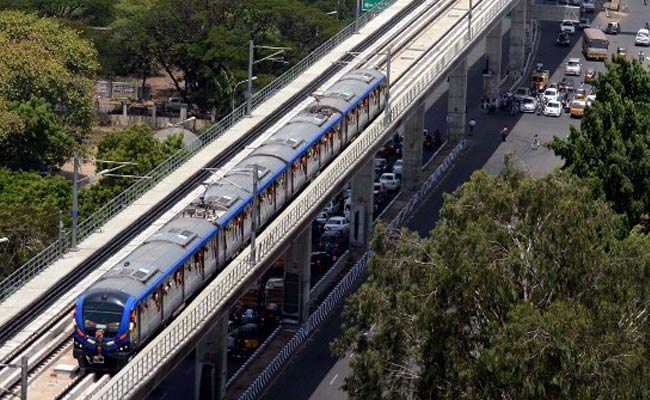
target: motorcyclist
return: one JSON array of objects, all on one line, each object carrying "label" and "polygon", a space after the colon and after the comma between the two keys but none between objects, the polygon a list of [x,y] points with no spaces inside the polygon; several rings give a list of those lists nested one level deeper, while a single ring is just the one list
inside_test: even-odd
[{"label": "motorcyclist", "polygon": [[507,137],[509,133],[509,129],[506,123],[502,129],[501,128],[500,134],[503,142],[505,142]]},{"label": "motorcyclist", "polygon": [[643,63],[645,60],[645,56],[643,51],[639,51],[638,55],[638,59],[640,63]]},{"label": "motorcyclist", "polygon": [[537,71],[541,71],[543,68],[543,63],[541,61],[538,61],[537,65],[536,63],[536,69]]}]

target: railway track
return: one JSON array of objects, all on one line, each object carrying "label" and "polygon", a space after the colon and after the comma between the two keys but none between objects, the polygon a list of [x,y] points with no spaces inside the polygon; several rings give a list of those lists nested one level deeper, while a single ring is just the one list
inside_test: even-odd
[{"label": "railway track", "polygon": [[[71,306],[56,315],[48,324],[32,334],[29,339],[17,347],[3,362],[16,363],[24,354],[29,357],[30,373],[29,386],[36,385],[43,379],[50,379],[47,386],[57,386],[59,380],[69,380],[59,393],[46,398],[77,398],[81,394],[79,387],[95,385],[94,380],[101,382],[105,379],[81,374],[56,372],[56,367],[61,364],[60,359],[67,354],[71,357],[71,337],[68,333],[72,331],[72,325],[67,322],[72,310]],[[38,298],[18,316],[0,327],[0,345],[4,344],[38,315],[48,308],[57,298],[69,290],[152,223],[210,176],[210,171],[199,170],[169,195],[162,200],[154,212],[142,216],[117,235],[118,239],[100,248],[89,258],[61,280],[45,295]],[[289,112],[325,82],[342,69],[344,65],[354,62],[354,55],[347,55],[338,62],[333,64],[318,79],[296,94],[280,108],[260,122],[255,128],[247,133],[235,144],[228,148],[218,157],[205,166],[210,169],[219,168]],[[375,43],[399,21],[426,1],[418,0],[413,2],[359,45],[355,47],[351,53],[360,53]],[[19,392],[20,371],[6,369],[0,369],[0,398]],[[437,2],[431,4],[430,8],[435,6]],[[36,398],[30,392],[30,398]],[[63,365],[77,365],[67,363]]]}]

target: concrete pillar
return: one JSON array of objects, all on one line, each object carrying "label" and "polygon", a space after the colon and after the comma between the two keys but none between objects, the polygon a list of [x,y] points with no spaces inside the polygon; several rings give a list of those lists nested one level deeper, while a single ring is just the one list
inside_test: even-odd
[{"label": "concrete pillar", "polygon": [[502,29],[503,21],[499,19],[494,28],[487,33],[486,42],[486,64],[488,65],[489,75],[484,78],[484,93],[489,97],[493,98],[497,97],[501,78],[502,39]]},{"label": "concrete pillar", "polygon": [[285,260],[284,279],[283,314],[285,322],[294,323],[302,323],[306,321],[308,317],[308,308],[310,285],[310,277],[312,242],[312,228],[310,223],[301,233],[296,236],[286,252]]},{"label": "concrete pillar", "polygon": [[179,122],[185,121],[187,118],[187,104],[181,104],[180,113],[180,120]]},{"label": "concrete pillar", "polygon": [[228,327],[228,315],[224,314],[215,325],[211,326],[206,334],[199,342],[196,347],[195,368],[195,383],[194,400],[220,400],[224,398],[225,394],[227,378],[227,349]]},{"label": "concrete pillar", "polygon": [[456,141],[463,137],[465,132],[465,126],[467,103],[467,57],[458,60],[450,74],[449,78],[448,101],[448,119],[449,141]]},{"label": "concrete pillar", "polygon": [[519,0],[519,2],[512,10],[512,14],[510,32],[509,57],[509,69],[514,76],[519,76],[524,65],[525,61],[527,42],[526,32],[527,6],[528,0]]},{"label": "concrete pillar", "polygon": [[414,105],[405,119],[404,126],[403,163],[402,178],[402,188],[407,191],[416,191],[421,181],[421,173],[423,153],[423,139],[424,123],[425,105],[422,100],[420,103]]},{"label": "concrete pillar", "polygon": [[128,105],[127,103],[123,101],[122,104],[122,125],[124,126],[128,125]]},{"label": "concrete pillar", "polygon": [[350,249],[357,255],[363,254],[369,242],[372,231],[372,222],[374,210],[374,201],[373,196],[374,188],[373,184],[374,172],[374,163],[371,157],[367,162],[362,165],[352,179],[351,184],[350,219]]}]

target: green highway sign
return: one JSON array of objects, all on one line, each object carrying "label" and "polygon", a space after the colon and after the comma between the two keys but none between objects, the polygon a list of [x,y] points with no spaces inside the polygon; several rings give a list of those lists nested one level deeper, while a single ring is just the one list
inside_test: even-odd
[{"label": "green highway sign", "polygon": [[361,11],[369,11],[374,8],[377,4],[382,2],[384,0],[362,0]]}]

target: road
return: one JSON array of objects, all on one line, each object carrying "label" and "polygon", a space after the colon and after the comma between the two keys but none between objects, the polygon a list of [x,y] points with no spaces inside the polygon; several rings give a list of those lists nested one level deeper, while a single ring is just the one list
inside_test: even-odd
[{"label": "road", "polygon": [[[532,176],[542,176],[561,165],[561,161],[550,150],[540,147],[537,151],[530,148],[535,133],[543,144],[554,136],[567,137],[570,123],[579,128],[579,120],[572,119],[566,114],[556,118],[525,114],[513,116],[502,112],[495,115],[486,115],[479,112],[478,107],[479,99],[469,97],[468,102],[469,117],[477,118],[476,135],[467,138],[469,147],[431,195],[426,199],[407,224],[408,228],[424,236],[434,227],[442,204],[444,193],[449,193],[468,180],[474,171],[483,168],[492,173],[498,172],[504,166],[504,155],[511,154],[515,164]],[[349,359],[353,354],[341,359],[333,358],[329,350],[329,343],[341,333],[342,320],[339,307],[333,314],[313,335],[268,389],[263,398],[269,400],[293,399],[330,400],[348,398],[340,388],[349,372]],[[540,23],[542,34],[537,56],[544,64],[544,68],[553,71],[551,82],[559,82],[564,75],[564,63],[571,57],[582,57],[580,32],[571,38],[573,44],[568,48],[559,48],[554,45],[560,23],[544,21]],[[641,1],[630,5],[630,15],[621,23],[624,31],[616,36],[610,36],[610,52],[615,52],[618,46],[626,47],[631,57],[639,51],[634,45],[635,31],[645,23],[644,15],[648,15]],[[446,112],[446,99],[444,95],[427,113],[425,125],[443,131]],[[468,88],[482,87],[481,62],[476,62],[468,73]],[[505,123],[512,129],[507,141],[503,143],[497,133]],[[583,69],[592,67],[600,71],[605,71],[604,62],[583,62]],[[606,19],[600,14],[591,26],[606,25]],[[582,81],[581,77],[575,79],[576,83]],[[507,54],[505,45],[503,53]]]}]

